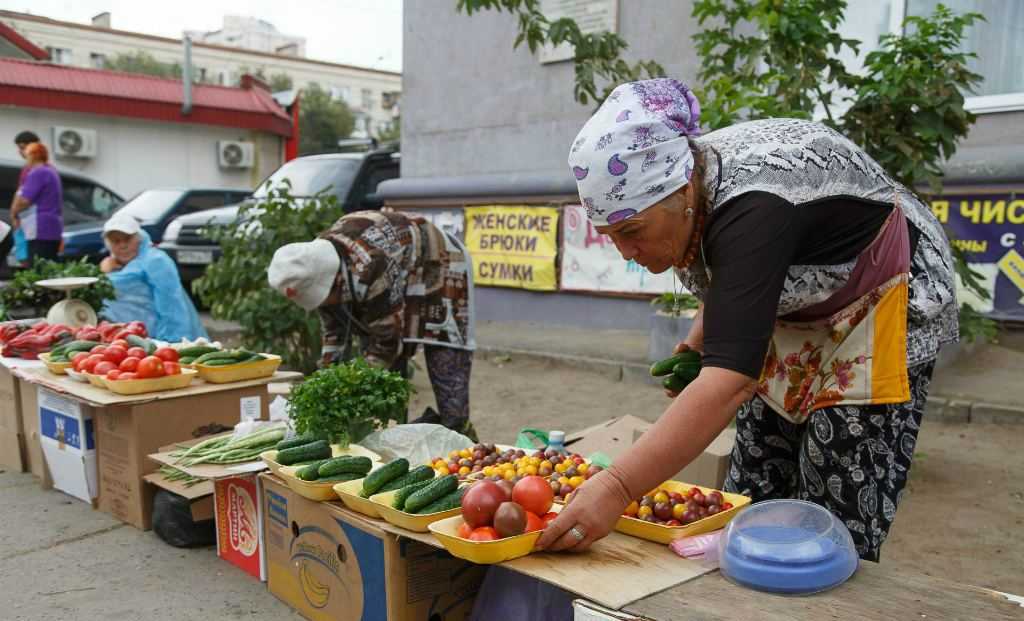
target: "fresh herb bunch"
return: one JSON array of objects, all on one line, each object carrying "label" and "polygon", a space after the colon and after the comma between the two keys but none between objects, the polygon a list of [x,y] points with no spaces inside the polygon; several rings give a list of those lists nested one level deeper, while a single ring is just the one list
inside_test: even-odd
[{"label": "fresh herb bunch", "polygon": [[358,442],[377,429],[385,427],[391,421],[404,422],[411,389],[410,383],[399,374],[372,366],[361,357],[349,362],[335,365],[317,371],[291,390],[289,413],[298,434],[326,438],[331,442],[344,446]]},{"label": "fresh herb bunch", "polygon": [[4,315],[8,309],[25,308],[34,308],[44,311],[67,296],[64,292],[36,286],[37,281],[49,279],[69,277],[95,277],[99,279],[96,283],[74,291],[74,297],[83,300],[99,312],[105,300],[115,298],[115,290],[107,276],[101,272],[98,266],[90,263],[83,259],[73,262],[61,263],[45,259],[36,259],[32,267],[16,273],[12,281],[0,291],[0,303],[3,307]]}]

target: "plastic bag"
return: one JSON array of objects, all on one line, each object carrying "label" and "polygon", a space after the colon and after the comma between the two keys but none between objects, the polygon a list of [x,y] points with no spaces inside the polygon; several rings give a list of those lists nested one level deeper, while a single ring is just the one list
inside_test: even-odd
[{"label": "plastic bag", "polygon": [[288,400],[279,395],[269,404],[269,421],[284,421],[289,422],[289,428],[290,426],[290,422],[288,414]]},{"label": "plastic bag", "polygon": [[411,464],[425,464],[438,457],[447,455],[451,450],[459,450],[473,446],[473,441],[465,436],[440,425],[432,424],[418,424],[414,423],[395,426],[374,432],[358,443],[365,448],[380,454],[382,458],[388,461],[401,457],[408,459]]},{"label": "plastic bag", "polygon": [[519,448],[535,450],[547,447],[549,443],[549,435],[546,431],[534,428],[523,428],[518,433],[515,446]]},{"label": "plastic bag", "polygon": [[572,603],[575,597],[569,592],[531,577],[497,566],[491,566],[488,571],[475,601],[470,621],[481,621],[497,619],[542,619],[552,621],[573,621],[574,613]]},{"label": "plastic bag", "polygon": [[156,491],[153,502],[152,527],[155,534],[172,547],[186,548],[212,545],[216,543],[215,521],[211,519],[197,522],[192,519],[190,500],[162,489]]},{"label": "plastic bag", "polygon": [[717,568],[719,559],[719,547],[720,539],[724,531],[720,529],[709,533],[676,539],[669,544],[670,549],[678,555],[688,559],[700,561],[704,565]]}]

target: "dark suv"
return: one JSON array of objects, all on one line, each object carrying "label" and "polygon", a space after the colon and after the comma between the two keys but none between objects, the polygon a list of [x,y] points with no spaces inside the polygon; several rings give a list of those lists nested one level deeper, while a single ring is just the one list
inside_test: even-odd
[{"label": "dark suv", "polygon": [[[258,201],[270,189],[286,178],[291,184],[291,194],[299,199],[312,196],[325,189],[336,197],[346,213],[361,210],[380,208],[381,204],[375,193],[378,184],[385,180],[399,177],[399,153],[388,148],[367,153],[342,153],[306,156],[287,162],[265,180],[247,201]],[[239,204],[175,218],[166,228],[160,248],[167,252],[176,262],[183,281],[187,284],[203,275],[207,266],[221,256],[219,246],[201,234],[203,227],[230,224],[238,217]]]}]

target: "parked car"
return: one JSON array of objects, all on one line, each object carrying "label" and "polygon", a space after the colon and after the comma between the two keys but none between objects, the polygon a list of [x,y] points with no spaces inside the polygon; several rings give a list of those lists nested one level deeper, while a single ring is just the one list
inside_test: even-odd
[{"label": "parked car", "polygon": [[[64,224],[66,228],[86,223],[93,224],[103,221],[124,203],[124,199],[118,194],[87,175],[57,167],[62,182],[64,202],[63,211]],[[19,173],[25,164],[22,160],[0,159],[0,217],[10,224],[9,209],[18,186]],[[7,279],[10,275],[10,269],[14,264],[13,253],[4,261],[0,261],[0,278]]]},{"label": "parked car", "polygon": [[[114,211],[130,215],[140,222],[154,243],[159,243],[167,226],[175,217],[192,214],[239,202],[252,194],[249,190],[216,188],[190,189],[184,188],[156,188],[141,192]],[[70,259],[87,258],[96,262],[107,253],[102,236],[103,221],[90,221],[65,226],[63,257]]]},{"label": "parked car", "polygon": [[[375,194],[376,186],[383,181],[398,177],[400,157],[397,151],[389,148],[366,153],[339,153],[300,157],[284,164],[263,182],[248,200],[257,201],[264,197],[269,189],[285,179],[291,182],[291,194],[299,199],[312,196],[323,190],[337,197],[345,212],[380,208],[382,204]],[[187,285],[204,274],[207,265],[218,259],[221,251],[218,245],[203,236],[201,231],[204,227],[230,224],[237,218],[240,204],[175,218],[166,228],[160,248],[166,251],[176,262],[183,280]]]}]

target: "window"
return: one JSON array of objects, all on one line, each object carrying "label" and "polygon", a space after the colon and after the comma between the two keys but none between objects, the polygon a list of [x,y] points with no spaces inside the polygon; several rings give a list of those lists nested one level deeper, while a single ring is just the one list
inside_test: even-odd
[{"label": "window", "polygon": [[226,197],[225,193],[221,191],[215,192],[191,192],[178,211],[179,214],[188,214],[223,206],[226,204]]},{"label": "window", "polygon": [[398,92],[381,92],[381,107],[386,110],[389,110],[393,108],[398,104],[400,93]]},{"label": "window", "polygon": [[104,69],[106,62],[106,55],[101,53],[97,53],[93,52],[95,53],[90,53],[90,63],[93,68],[98,69]]},{"label": "window", "polygon": [[351,104],[351,89],[347,86],[330,86],[330,94],[332,99],[344,101],[347,104]]},{"label": "window", "polygon": [[361,106],[363,110],[371,110],[373,107],[373,97],[371,89],[361,89]]},{"label": "window", "polygon": [[56,64],[70,65],[72,62],[72,54],[71,50],[67,48],[47,47],[46,50],[48,52],[50,61]]},{"label": "window", "polygon": [[172,208],[184,193],[182,190],[161,189],[157,190],[146,190],[127,201],[117,213],[131,216],[143,224],[156,224],[169,213]]}]

